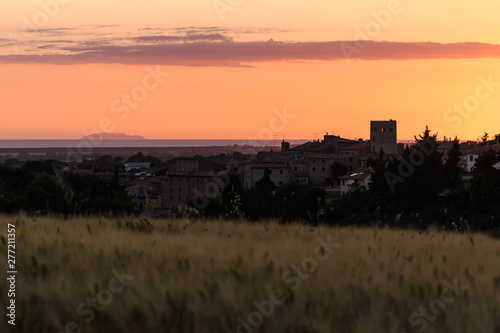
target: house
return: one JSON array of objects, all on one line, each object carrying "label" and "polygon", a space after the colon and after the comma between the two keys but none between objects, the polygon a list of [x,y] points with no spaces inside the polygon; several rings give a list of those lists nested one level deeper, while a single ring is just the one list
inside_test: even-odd
[{"label": "house", "polygon": [[309,183],[312,184],[318,185],[326,183],[332,179],[332,166],[333,162],[331,158],[327,154],[309,153],[305,153],[305,160],[307,164],[307,169],[309,176]]},{"label": "house", "polygon": [[162,189],[163,183],[161,179],[155,178],[145,180],[136,180],[131,182],[127,184],[126,189],[127,193],[131,196],[135,198],[137,205],[140,210],[147,211],[159,208],[161,208],[163,204],[162,199]]},{"label": "house", "polygon": [[179,205],[186,204],[191,201],[195,201],[199,199],[204,201],[207,198],[220,198],[222,195],[224,182],[220,179],[226,175],[223,171],[219,173],[200,171],[195,172],[179,171],[174,171],[167,174],[168,179],[166,189],[164,196],[168,207],[174,212]]},{"label": "house", "polygon": [[350,155],[359,156],[363,154],[368,153],[370,152],[371,146],[370,142],[369,142],[360,141],[360,142],[355,144],[340,148],[339,150],[339,154],[346,154]]},{"label": "house", "polygon": [[290,165],[291,169],[292,177],[291,181],[305,183],[309,183],[309,175],[307,171],[308,169],[307,162],[301,159],[302,160],[291,160]]},{"label": "house", "polygon": [[291,181],[292,177],[291,169],[289,164],[282,162],[273,162],[265,163],[257,162],[253,162],[245,165],[244,170],[244,189],[250,189],[255,187],[257,182],[263,179],[266,168],[270,173],[270,180],[277,186],[285,184]]},{"label": "house", "polygon": [[350,192],[354,186],[361,186],[368,187],[371,180],[371,171],[364,169],[356,171],[350,172],[344,176],[338,177],[341,181],[341,195]]},{"label": "house", "polygon": [[324,140],[316,140],[312,142],[308,142],[292,148],[289,151],[293,153],[303,152],[320,153],[327,154],[338,153],[339,149],[359,143],[359,140],[354,140],[342,138],[339,136],[334,135],[330,135],[329,136],[327,132],[324,136]]},{"label": "house", "polygon": [[[466,155],[466,171],[471,173],[473,169],[476,161],[480,155],[490,150],[491,150],[495,151],[498,155],[500,152],[500,144],[493,144],[495,145],[483,146],[468,152]],[[500,169],[500,162],[494,165],[495,169]]]}]

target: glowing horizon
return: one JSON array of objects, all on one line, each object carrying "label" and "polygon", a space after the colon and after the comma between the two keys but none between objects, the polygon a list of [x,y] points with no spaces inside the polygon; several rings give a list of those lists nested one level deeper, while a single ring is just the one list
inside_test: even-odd
[{"label": "glowing horizon", "polygon": [[[37,139],[79,139],[89,132],[103,132],[103,124],[117,132],[143,136],[149,139],[185,139],[246,140],[270,135],[299,140],[319,137],[328,132],[348,138],[369,138],[369,120],[398,120],[398,140],[410,140],[428,125],[430,129],[448,137],[458,136],[462,140],[475,140],[486,131],[491,135],[499,133],[500,107],[500,37],[494,31],[500,31],[500,23],[496,17],[500,3],[489,1],[473,4],[468,3],[395,0],[391,1],[369,0],[362,6],[354,3],[338,4],[327,1],[300,2],[278,0],[270,4],[262,0],[232,2],[233,6],[215,8],[214,4],[227,3],[223,0],[209,1],[200,5],[200,1],[188,0],[181,3],[122,1],[45,0],[42,5],[25,0],[14,3],[0,0],[2,10],[0,32],[0,90],[2,94],[0,120],[0,140]],[[273,124],[274,110],[285,108],[296,117],[284,126]]]}]

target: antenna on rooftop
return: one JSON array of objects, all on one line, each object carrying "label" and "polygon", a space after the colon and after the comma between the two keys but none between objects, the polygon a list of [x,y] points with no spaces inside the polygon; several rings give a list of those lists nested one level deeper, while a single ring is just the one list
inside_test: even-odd
[{"label": "antenna on rooftop", "polygon": [[313,133],[314,135],[314,140],[315,142],[317,138],[317,134],[320,134],[318,133]]}]

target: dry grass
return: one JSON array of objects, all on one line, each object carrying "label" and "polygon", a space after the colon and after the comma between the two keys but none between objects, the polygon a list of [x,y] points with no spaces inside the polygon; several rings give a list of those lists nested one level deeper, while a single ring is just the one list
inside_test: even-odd
[{"label": "dry grass", "polygon": [[[6,238],[7,223],[16,223],[17,259],[17,324],[15,329],[6,323],[5,314],[0,323],[0,332],[64,332],[66,323],[75,321],[79,329],[68,328],[68,332],[130,332],[238,332],[237,317],[245,318],[256,309],[253,302],[268,300],[273,290],[280,289],[287,298],[285,304],[275,306],[275,311],[253,332],[416,332],[426,324],[425,332],[500,332],[500,242],[485,235],[372,229],[313,227],[296,224],[284,226],[273,222],[259,224],[219,221],[156,220],[146,223],[137,218],[123,219],[75,218],[71,219],[19,217],[0,217],[0,234]],[[76,308],[89,297],[95,298],[101,289],[107,289],[113,270],[122,271],[135,277],[123,291],[113,294],[111,302],[87,325],[90,314],[79,315]],[[328,237],[340,246],[306,279],[300,278],[300,285],[293,291],[290,283],[283,280],[283,274],[313,255],[320,237],[326,241]],[[445,279],[455,280],[468,288],[431,320],[411,325],[408,318],[422,307],[428,308],[433,300],[440,299]],[[3,314],[7,303],[7,280],[0,279],[0,300]],[[0,242],[2,270],[6,270],[6,245]]]}]

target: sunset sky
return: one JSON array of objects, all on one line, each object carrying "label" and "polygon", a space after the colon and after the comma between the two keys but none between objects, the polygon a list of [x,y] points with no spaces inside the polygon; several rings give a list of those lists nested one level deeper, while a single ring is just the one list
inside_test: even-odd
[{"label": "sunset sky", "polygon": [[[486,131],[492,135],[500,132],[500,2],[496,0],[467,1],[463,0],[389,0],[342,1],[332,0],[133,0],[0,0],[0,139],[76,139],[93,132],[109,131],[140,135],[153,139],[246,139],[259,136],[263,139],[273,139],[269,133],[291,139],[312,139],[327,132],[350,138],[369,138],[369,120],[398,120],[398,139],[406,140],[423,131],[426,125],[443,136],[458,136],[461,140],[476,139]],[[291,115],[284,125],[276,126],[276,111]]]}]

